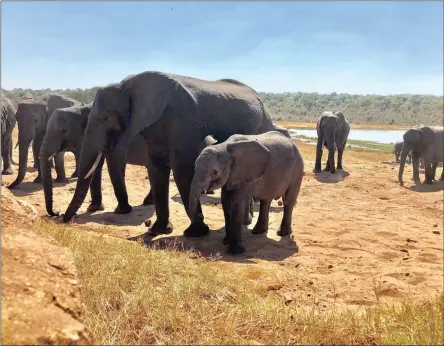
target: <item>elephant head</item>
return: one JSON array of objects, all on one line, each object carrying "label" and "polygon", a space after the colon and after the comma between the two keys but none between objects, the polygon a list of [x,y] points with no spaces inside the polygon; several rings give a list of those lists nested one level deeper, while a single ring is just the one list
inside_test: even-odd
[{"label": "elephant head", "polygon": [[73,107],[56,109],[48,121],[46,132],[40,150],[39,156],[45,200],[46,209],[48,214],[52,216],[58,215],[53,210],[53,195],[50,162],[53,156],[59,152],[71,148],[75,148],[77,142],[83,138],[89,114],[91,109],[91,104],[79,107]]},{"label": "elephant head", "polygon": [[413,157],[421,157],[428,148],[435,140],[435,136],[433,131],[427,127],[422,127],[418,128],[414,128],[407,130],[403,137],[404,141],[401,152],[401,159],[398,176],[399,185],[403,185],[403,178],[402,180],[405,164],[406,158],[410,151],[412,151]]},{"label": "elephant head", "polygon": [[241,185],[252,181],[261,177],[267,168],[269,160],[269,150],[257,141],[245,138],[238,141],[213,145],[204,149],[195,162],[195,171],[190,190],[189,211],[190,218],[196,214],[199,197],[202,191],[207,190],[214,190],[220,188],[227,183],[227,190],[232,190]]},{"label": "elephant head", "polygon": [[98,89],[93,102],[83,142],[79,163],[78,178],[74,195],[64,215],[64,222],[69,221],[82,204],[86,196],[94,172],[103,158],[103,152],[113,152],[115,160],[119,164],[118,174],[123,175],[125,162],[127,158],[122,159],[127,153],[127,147],[131,140],[143,130],[155,123],[162,117],[170,99],[171,92],[175,87],[175,83],[172,79],[161,73],[147,72],[129,76],[121,82],[109,85]]},{"label": "elephant head", "polygon": [[33,99],[27,99],[18,103],[16,117],[18,125],[19,134],[18,138],[19,154],[19,170],[18,175],[14,181],[7,188],[13,188],[22,182],[25,176],[27,168],[29,147],[31,143],[39,133],[45,131],[47,112],[47,106],[45,102]]}]

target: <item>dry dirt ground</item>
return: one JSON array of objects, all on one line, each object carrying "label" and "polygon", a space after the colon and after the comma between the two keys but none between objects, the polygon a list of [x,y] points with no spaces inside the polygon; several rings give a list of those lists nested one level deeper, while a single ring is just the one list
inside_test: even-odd
[{"label": "dry dirt ground", "polygon": [[[273,201],[268,235],[253,236],[246,228],[243,235],[247,249],[246,255],[234,257],[225,254],[223,214],[220,203],[220,190],[214,195],[201,197],[205,219],[211,230],[210,235],[201,239],[186,240],[182,235],[189,222],[172,176],[170,187],[170,211],[174,232],[168,236],[156,237],[151,243],[161,246],[170,241],[180,242],[186,248],[194,248],[206,257],[219,252],[220,259],[216,264],[231,271],[249,270],[258,284],[273,277],[275,284],[272,288],[289,299],[300,302],[314,302],[327,309],[333,304],[345,306],[371,306],[380,301],[390,301],[399,297],[427,298],[443,291],[443,182],[436,182],[432,185],[415,185],[410,180],[412,173],[410,166],[406,169],[403,188],[397,184],[397,166],[382,162],[393,160],[393,155],[375,152],[346,151],[344,155],[344,171],[339,171],[334,175],[324,172],[316,177],[312,172],[314,165],[314,147],[297,142],[305,161],[305,174],[300,195],[293,214],[293,239],[277,237],[276,233],[282,217],[282,210],[277,201]],[[106,168],[104,172],[103,191],[105,210],[88,216],[85,211],[90,199],[89,194],[73,223],[81,231],[89,230],[123,238],[139,235],[147,230],[142,221],[155,216],[153,206],[140,206],[149,189],[145,167],[127,166],[126,181],[133,212],[127,215],[116,215],[112,212],[116,206],[116,201]],[[42,217],[46,214],[41,186],[31,183],[37,174],[29,161],[29,171],[24,182],[11,192],[34,206]],[[64,212],[72,197],[77,180],[71,178],[68,184],[54,184],[55,209]],[[74,171],[73,154],[66,153],[67,177]],[[256,205],[255,219],[248,229],[252,229],[258,217],[258,205]],[[16,175],[2,177],[8,184]],[[13,156],[18,163],[18,154],[16,150]],[[439,178],[442,167],[436,172]]]}]

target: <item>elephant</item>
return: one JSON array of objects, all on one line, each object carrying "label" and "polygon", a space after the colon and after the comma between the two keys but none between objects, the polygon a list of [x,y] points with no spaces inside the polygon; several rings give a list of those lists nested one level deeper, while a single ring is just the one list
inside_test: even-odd
[{"label": "elephant", "polygon": [[[404,142],[403,141],[399,141],[395,143],[394,150],[395,158],[395,162],[399,162],[400,154],[401,156],[402,147]],[[410,165],[412,161],[412,155],[410,150],[407,157],[408,157],[407,163],[408,162]]]},{"label": "elephant", "polygon": [[[82,103],[73,99],[68,98],[58,94],[48,94],[43,100],[29,99],[21,100],[18,105],[16,118],[18,123],[19,131],[19,171],[15,181],[8,186],[9,189],[13,189],[23,181],[26,173],[28,161],[28,151],[31,141],[33,148],[34,162],[37,162],[38,174],[33,183],[41,183],[41,172],[38,157],[42,141],[46,131],[46,127],[48,120],[54,111],[59,108],[82,105]],[[67,178],[64,174],[64,152],[55,154],[54,158],[57,175],[56,182],[67,182]]]},{"label": "elephant", "polygon": [[201,153],[195,162],[195,171],[190,190],[189,215],[192,221],[199,216],[197,212],[199,197],[201,190],[222,188],[222,202],[225,219],[225,225],[226,235],[223,242],[228,246],[228,252],[232,254],[239,254],[245,252],[245,247],[242,241],[242,223],[245,213],[246,202],[254,197],[260,199],[260,211],[258,220],[252,231],[253,234],[267,233],[268,229],[269,210],[272,200],[283,197],[284,207],[283,218],[277,235],[284,236],[292,234],[292,212],[298,196],[304,174],[304,164],[302,156],[293,141],[278,131],[270,131],[259,135],[242,135],[236,134],[228,138],[225,142],[207,147]]},{"label": "elephant", "polygon": [[8,97],[1,92],[1,155],[3,162],[3,166],[2,175],[13,175],[12,164],[12,150],[13,146],[12,139],[12,133],[14,128],[16,124],[16,110],[11,101]]},{"label": "elephant", "polygon": [[[148,166],[150,184],[154,199],[156,218],[146,235],[171,234],[173,227],[170,221],[169,202],[169,178],[171,169],[185,208],[188,213],[189,192],[194,172],[194,162],[198,155],[199,144],[209,134],[213,134],[218,141],[223,141],[233,134],[258,134],[274,129],[274,125],[257,92],[241,82],[231,79],[223,79],[212,81],[154,71],[145,71],[125,78],[121,82],[108,85],[97,90],[88,121],[79,163],[79,175],[74,195],[63,217],[63,222],[68,222],[84,201],[91,179],[92,172],[104,158],[104,153],[109,156],[108,164],[112,182],[118,202],[115,212],[128,213],[133,209],[129,204],[125,183],[126,148],[133,137],[141,132],[147,142],[149,155]],[[209,233],[209,227],[205,224],[199,201],[192,223],[184,232],[185,237],[200,237]]]},{"label": "elephant", "polygon": [[[48,121],[46,132],[42,142],[39,155],[45,199],[46,212],[51,216],[59,215],[53,211],[53,196],[51,172],[49,163],[52,157],[58,153],[62,153],[65,151],[73,151],[76,161],[76,168],[71,177],[76,177],[78,169],[78,162],[81,150],[82,143],[92,104],[80,106],[76,106],[56,109]],[[130,142],[128,148],[127,163],[146,167],[148,159],[147,157],[148,153],[146,142],[142,136],[138,135]],[[102,167],[95,171],[90,190],[92,201],[88,211],[93,212],[99,210],[105,210],[102,201],[101,183]],[[152,204],[152,196],[151,192],[145,198],[143,204],[146,205]]]},{"label": "elephant", "polygon": [[343,169],[342,162],[343,153],[346,146],[347,140],[350,130],[350,126],[342,112],[338,111],[333,112],[327,111],[323,112],[317,123],[317,132],[318,138],[316,152],[316,159],[314,171],[316,173],[321,172],[321,164],[323,145],[328,149],[328,158],[326,166],[324,170],[329,171],[333,174],[335,173],[335,164],[334,155],[337,148],[338,156],[337,169]]},{"label": "elephant", "polygon": [[[410,150],[412,151],[413,175],[413,181],[420,181],[418,165],[419,158],[422,157],[424,161],[425,177],[424,184],[432,184],[435,177],[436,169],[439,162],[443,162],[444,158],[444,128],[441,126],[423,126],[421,127],[408,129],[403,136],[404,142],[401,154],[401,161],[398,174],[398,180],[400,185],[403,186],[403,175],[406,158],[407,155]],[[444,169],[440,179],[440,181],[444,180]]]}]

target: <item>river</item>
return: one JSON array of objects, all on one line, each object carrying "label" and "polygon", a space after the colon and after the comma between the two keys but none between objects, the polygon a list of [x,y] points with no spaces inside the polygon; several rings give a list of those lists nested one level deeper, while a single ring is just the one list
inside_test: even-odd
[{"label": "river", "polygon": [[[387,144],[394,143],[403,139],[403,135],[406,130],[378,130],[356,129],[351,129],[349,134],[348,139],[353,140],[370,141]],[[294,129],[290,128],[289,131],[292,137],[303,136],[314,138],[317,138],[317,134],[316,130],[306,129]]]}]

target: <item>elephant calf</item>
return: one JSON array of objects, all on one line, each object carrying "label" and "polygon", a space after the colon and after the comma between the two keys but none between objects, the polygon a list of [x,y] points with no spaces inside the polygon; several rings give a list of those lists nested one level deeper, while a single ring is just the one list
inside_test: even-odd
[{"label": "elephant calf", "polygon": [[321,172],[321,164],[323,145],[328,149],[328,158],[326,166],[324,170],[329,171],[333,174],[335,173],[335,163],[334,156],[336,149],[338,152],[338,156],[337,169],[342,169],[342,158],[350,130],[350,126],[342,112],[336,111],[335,112],[325,111],[321,116],[317,123],[317,132],[318,138],[316,152],[316,159],[314,171],[316,173]]},{"label": "elephant calf", "polygon": [[248,201],[254,197],[260,199],[260,211],[258,220],[252,232],[253,234],[266,233],[268,229],[268,221],[270,205],[273,199],[283,198],[284,206],[284,215],[278,232],[278,236],[284,236],[292,233],[291,221],[293,208],[296,202],[300,189],[304,172],[304,165],[303,160],[293,141],[283,134],[275,130],[258,135],[233,135],[222,143],[209,146],[202,151],[195,162],[195,171],[190,190],[189,216],[196,215],[200,193],[204,190],[211,190],[222,187],[222,203],[225,219],[225,225],[226,235],[223,243],[229,245],[228,252],[234,254],[239,254],[245,252],[245,247],[242,242],[242,225]]},{"label": "elephant calf", "polygon": [[[395,162],[399,162],[402,149],[402,148],[404,141],[399,141],[395,143],[394,150],[395,158]],[[408,157],[408,159],[407,161],[410,165],[412,161],[412,154],[410,150],[407,157]]]}]

